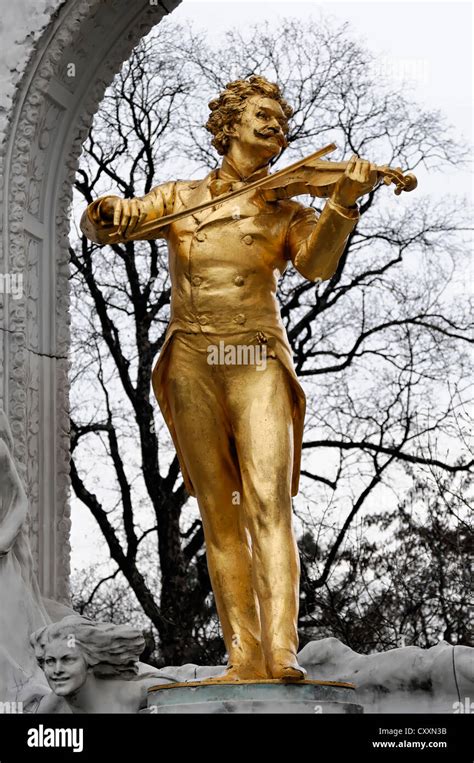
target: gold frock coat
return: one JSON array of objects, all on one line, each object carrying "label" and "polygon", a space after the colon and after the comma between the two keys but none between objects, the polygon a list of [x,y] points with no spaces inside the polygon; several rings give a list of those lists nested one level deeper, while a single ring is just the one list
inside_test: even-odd
[{"label": "gold frock coat", "polygon": [[[167,396],[166,381],[167,348],[176,331],[209,335],[209,345],[233,335],[262,332],[268,340],[268,347],[274,352],[288,372],[293,394],[294,456],[292,478],[292,496],[298,492],[305,406],[305,395],[298,381],[293,363],[291,350],[282,320],[276,295],[278,279],[290,261],[303,276],[311,280],[330,278],[335,271],[348,237],[359,217],[358,208],[346,209],[329,200],[321,214],[292,200],[267,201],[259,189],[215,207],[189,216],[147,235],[140,235],[140,224],[199,204],[213,198],[210,185],[216,178],[239,181],[232,166],[224,159],[221,169],[212,172],[201,181],[172,181],[159,185],[137,201],[146,215],[130,236],[125,235],[114,240],[119,243],[129,240],[164,238],[168,243],[171,284],[171,315],[163,346],[152,373],[153,389],[175,445],[186,488],[192,496],[195,492],[181,453]],[[105,224],[100,212],[102,197],[88,206],[81,220],[81,229],[89,239],[101,244],[108,243],[108,235],[116,230],[112,224]],[[251,181],[265,174],[265,170],[253,175]]]}]

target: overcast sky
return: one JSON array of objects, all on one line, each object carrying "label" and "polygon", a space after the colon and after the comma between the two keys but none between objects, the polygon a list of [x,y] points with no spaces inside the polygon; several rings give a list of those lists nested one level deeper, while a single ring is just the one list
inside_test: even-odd
[{"label": "overcast sky", "polygon": [[467,139],[472,133],[472,4],[468,2],[445,2],[398,0],[394,2],[383,0],[340,2],[333,0],[328,2],[264,0],[257,1],[251,0],[207,0],[184,0],[172,14],[177,21],[189,20],[218,36],[230,26],[243,26],[263,20],[274,20],[286,16],[317,19],[320,14],[330,15],[341,22],[348,21],[356,34],[385,64],[395,77],[412,74],[411,81],[416,87],[418,97],[428,105],[442,109],[466,134]]},{"label": "overcast sky", "polygon": [[[268,0],[206,0],[184,0],[173,13],[173,18],[180,22],[189,21],[207,31],[214,38],[219,38],[227,28],[234,26],[240,27],[266,20],[277,20],[286,16],[317,19],[322,14],[331,16],[339,22],[349,22],[355,37],[377,57],[382,72],[391,76],[398,82],[403,79],[413,88],[412,97],[429,108],[440,109],[455,128],[458,135],[472,144],[473,133],[472,96],[472,4],[468,2],[445,2],[398,0],[394,2],[383,0],[339,2],[333,0],[329,2]],[[469,172],[460,173],[457,169],[448,175],[449,192],[472,193],[472,180]],[[430,190],[441,194],[447,181],[435,176],[430,178]],[[426,187],[422,169],[419,173],[420,187]]]},{"label": "overcast sky", "polygon": [[[191,21],[217,39],[229,28],[243,26],[268,19],[277,21],[282,17],[314,18],[316,22],[321,13],[332,16],[339,22],[350,21],[354,35],[376,55],[382,70],[396,79],[408,80],[413,88],[413,97],[423,105],[441,110],[456,129],[457,134],[472,143],[472,10],[470,2],[412,2],[401,0],[394,2],[375,0],[371,2],[315,2],[311,0],[296,2],[233,0],[184,0],[171,16],[178,22]],[[73,499],[72,526],[72,564],[73,570],[107,558],[105,544],[94,521],[85,508]],[[417,171],[423,190],[441,194],[446,186],[450,193],[472,194],[470,173],[457,170],[447,175],[428,177]]]}]

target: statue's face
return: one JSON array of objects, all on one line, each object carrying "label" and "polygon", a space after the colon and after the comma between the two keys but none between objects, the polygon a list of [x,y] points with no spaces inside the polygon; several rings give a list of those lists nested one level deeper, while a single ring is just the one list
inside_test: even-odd
[{"label": "statue's face", "polygon": [[48,682],[54,693],[60,696],[68,696],[79,690],[84,684],[87,679],[89,671],[89,667],[80,649],[76,646],[72,647],[68,645],[67,641],[57,639],[46,646],[43,664],[43,668]]},{"label": "statue's face", "polygon": [[287,119],[279,103],[271,98],[255,95],[248,99],[241,117],[241,121],[233,126],[231,132],[232,140],[239,141],[241,148],[247,148],[253,152],[258,151],[267,162],[279,154],[281,150],[286,144],[285,131],[287,124]]}]

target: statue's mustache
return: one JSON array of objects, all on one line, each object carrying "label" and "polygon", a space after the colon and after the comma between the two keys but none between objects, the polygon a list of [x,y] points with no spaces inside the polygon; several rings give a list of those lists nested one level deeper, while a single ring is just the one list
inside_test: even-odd
[{"label": "statue's mustache", "polygon": [[276,137],[282,147],[286,147],[287,143],[286,139],[284,135],[281,131],[277,131],[272,129],[267,129],[265,130],[254,130],[254,134],[258,137],[266,138],[271,137]]}]

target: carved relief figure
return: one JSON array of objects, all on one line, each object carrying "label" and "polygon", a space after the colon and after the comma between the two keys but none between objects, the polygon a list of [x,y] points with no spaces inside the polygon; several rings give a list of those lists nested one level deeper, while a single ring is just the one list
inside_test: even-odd
[{"label": "carved relief figure", "polygon": [[145,641],[140,630],[128,626],[93,622],[75,614],[58,622],[44,627],[32,634],[31,641],[38,661],[54,694],[63,698],[72,713],[134,713],[146,707],[147,688],[175,680],[167,676],[157,669],[139,662],[139,658],[144,649]]},{"label": "carved relief figure", "polygon": [[49,691],[41,671],[37,667],[33,652],[28,642],[31,632],[50,622],[42,600],[34,571],[27,529],[28,502],[24,487],[13,460],[13,439],[5,413],[0,408],[0,701],[22,701],[25,707],[36,695],[41,696]]}]

